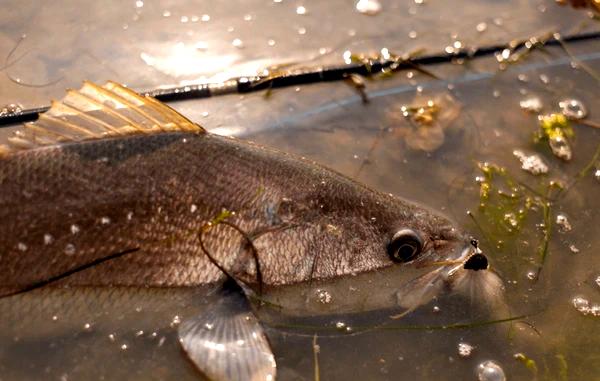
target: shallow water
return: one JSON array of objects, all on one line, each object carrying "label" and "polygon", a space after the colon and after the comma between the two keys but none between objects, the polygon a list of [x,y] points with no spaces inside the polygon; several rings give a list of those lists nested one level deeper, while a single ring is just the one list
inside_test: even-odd
[{"label": "shallow water", "polygon": [[[599,180],[593,176],[600,163],[591,162],[600,144],[600,129],[574,122],[573,159],[566,163],[553,156],[546,143],[533,143],[533,135],[538,129],[537,114],[523,111],[518,102],[537,96],[543,105],[542,113],[559,112],[558,101],[571,97],[582,101],[589,113],[587,120],[600,125],[598,82],[584,67],[600,73],[600,41],[568,44],[572,58],[559,46],[536,52],[501,72],[494,57],[478,59],[467,64],[448,64],[429,67],[441,80],[415,72],[401,72],[390,78],[366,82],[370,102],[364,105],[354,89],[340,82],[274,90],[267,99],[263,93],[225,96],[173,104],[184,115],[218,133],[236,135],[314,159],[382,191],[394,193],[441,210],[478,238],[494,269],[505,280],[507,310],[489,310],[466,297],[442,297],[399,321],[390,321],[388,310],[360,316],[327,316],[299,322],[295,320],[273,321],[268,331],[282,380],[315,379],[313,340],[316,333],[321,380],[387,380],[396,379],[476,380],[477,365],[491,359],[501,365],[509,380],[561,380],[598,379],[600,372],[600,317],[585,315],[573,306],[573,297],[583,297],[593,304],[600,304],[598,252]],[[380,13],[370,17],[355,11],[354,4],[251,2],[235,8],[171,3],[131,2],[127,8],[97,4],[84,14],[74,3],[55,8],[13,4],[1,17],[0,50],[8,54],[23,33],[27,34],[13,56],[24,58],[4,70],[0,82],[0,104],[17,103],[27,107],[39,106],[85,79],[123,81],[136,88],[219,78],[219,74],[252,74],[254,69],[281,62],[341,63],[343,51],[371,52],[388,46],[391,51],[409,51],[422,47],[439,52],[456,39],[470,45],[486,45],[550,31],[570,32],[580,23],[593,30],[599,27],[583,12],[559,7],[551,2],[499,1],[463,2],[463,18],[451,17],[455,8],[431,0],[420,6],[413,1],[385,3]],[[0,301],[3,334],[0,338],[0,380],[37,379],[201,379],[178,346],[172,325],[174,316],[184,317],[211,300],[202,290],[111,291],[116,294],[55,296],[72,307],[52,308],[52,296],[32,294],[19,310],[11,300]],[[493,199],[481,210],[478,162],[489,162],[505,168],[512,177],[541,195],[550,179],[572,186],[551,202],[548,216],[552,223],[545,260],[541,256],[543,209],[531,210],[520,228],[510,234],[497,218],[486,217],[494,207]],[[398,107],[432,99],[442,102],[439,125],[422,129],[426,139],[413,138],[418,129],[402,117]],[[549,168],[548,175],[535,176],[522,170],[514,149],[541,156]],[[485,321],[524,315],[524,323],[477,325]],[[573,229],[566,231],[555,223],[559,214],[566,215]],[[459,356],[459,342],[475,346],[469,357]],[[337,321],[353,327],[350,333],[336,328]],[[534,361],[527,363],[514,357],[519,353]],[[236,37],[243,41],[243,49],[231,43]],[[49,41],[44,36],[55,31],[58,37]],[[494,183],[493,189],[508,189],[504,184]],[[476,31],[479,23],[487,24],[484,32]],[[499,211],[501,217],[519,209]],[[27,87],[22,84],[45,84],[49,86]],[[167,48],[183,41],[183,48]],[[296,12],[304,4],[306,15]]]}]

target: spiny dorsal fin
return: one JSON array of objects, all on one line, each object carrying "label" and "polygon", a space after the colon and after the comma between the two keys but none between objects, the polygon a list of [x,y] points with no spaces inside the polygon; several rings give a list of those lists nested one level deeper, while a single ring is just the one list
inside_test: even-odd
[{"label": "spiny dorsal fin", "polygon": [[66,96],[60,101],[52,101],[50,109],[39,116],[37,121],[25,124],[23,129],[16,132],[13,137],[8,138],[8,144],[0,146],[0,155],[20,150],[30,149],[62,143],[136,134],[146,134],[164,132],[182,131],[199,133],[205,130],[166,105],[148,96],[143,96],[117,83],[110,81],[101,86],[86,81],[78,91],[68,90]]}]

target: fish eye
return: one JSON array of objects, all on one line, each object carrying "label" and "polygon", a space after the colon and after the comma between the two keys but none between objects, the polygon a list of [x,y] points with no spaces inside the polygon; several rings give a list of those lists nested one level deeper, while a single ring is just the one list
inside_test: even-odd
[{"label": "fish eye", "polygon": [[395,233],[388,245],[388,253],[391,259],[396,262],[408,262],[414,259],[421,251],[423,246],[423,242],[420,236],[414,231],[410,229],[402,229]]}]

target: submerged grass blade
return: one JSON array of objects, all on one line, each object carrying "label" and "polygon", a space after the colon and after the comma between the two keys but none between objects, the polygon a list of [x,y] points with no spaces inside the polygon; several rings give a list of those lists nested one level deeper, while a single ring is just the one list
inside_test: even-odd
[{"label": "submerged grass blade", "polygon": [[559,380],[562,381],[568,381],[568,367],[566,359],[564,355],[560,354],[556,354],[555,356],[559,364]]},{"label": "submerged grass blade", "polygon": [[535,280],[539,279],[539,276],[542,270],[548,255],[549,242],[551,237],[552,222],[551,215],[551,209],[550,202],[544,202],[542,205],[543,209],[544,233],[542,243],[539,248],[539,252],[540,262],[537,270]]},{"label": "submerged grass blade", "polygon": [[319,357],[318,356],[320,352],[320,347],[317,343],[317,337],[316,333],[313,337],[312,346],[313,350],[314,370],[314,380],[316,381],[320,381]]},{"label": "submerged grass blade", "polygon": [[[372,326],[352,326],[353,332],[371,330],[394,331],[410,330],[415,331],[450,330],[451,329],[467,329],[476,328],[511,322],[525,319],[533,315],[519,315],[519,316],[490,320],[479,321],[464,323],[456,323],[440,325],[402,325],[384,326],[380,325]],[[339,334],[339,329],[332,326],[293,324],[280,324],[272,325],[267,323],[271,328],[290,329],[302,329],[318,331],[335,331]]]}]

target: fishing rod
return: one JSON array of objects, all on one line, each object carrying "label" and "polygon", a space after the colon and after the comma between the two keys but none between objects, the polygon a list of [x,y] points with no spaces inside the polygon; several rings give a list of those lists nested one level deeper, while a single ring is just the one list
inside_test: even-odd
[{"label": "fishing rod", "polygon": [[[500,54],[506,51],[511,55],[525,49],[530,50],[536,47],[561,45],[564,43],[600,39],[600,31],[595,31],[562,37],[559,33],[555,33],[546,39],[535,37],[518,41],[475,48],[462,48],[435,54],[412,57],[408,56],[395,56],[388,58],[379,57],[353,61],[341,66],[329,66],[314,68],[304,68],[278,72],[274,76],[270,74],[232,78],[223,82],[196,84],[142,91],[141,94],[151,96],[161,101],[166,102],[205,98],[227,94],[244,93],[314,83],[344,80],[353,75],[359,75],[367,77],[386,71],[394,71],[450,62],[463,59],[469,59]],[[11,113],[0,114],[0,128],[14,124],[37,120],[39,114],[48,111],[49,106],[27,109]]]}]

